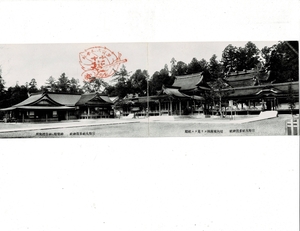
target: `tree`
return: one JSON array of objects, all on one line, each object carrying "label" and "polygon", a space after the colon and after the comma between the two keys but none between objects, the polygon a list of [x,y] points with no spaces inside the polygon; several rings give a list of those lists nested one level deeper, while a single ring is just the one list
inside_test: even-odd
[{"label": "tree", "polygon": [[[5,82],[1,75],[1,67],[0,70],[0,108],[5,108],[6,106],[6,95],[5,86]],[[0,117],[1,119],[4,114],[4,112],[0,111]]]},{"label": "tree", "polygon": [[45,86],[43,86],[40,88],[44,91],[49,92],[47,91],[52,92],[56,92],[57,90],[57,86],[55,78],[54,79],[51,75],[46,81],[46,82]]},{"label": "tree", "polygon": [[237,52],[237,48],[231,44],[230,44],[223,50],[222,55],[222,57],[221,62],[222,60],[224,70],[225,72],[229,72],[235,70],[236,70],[237,66],[237,58],[236,54]]},{"label": "tree", "polygon": [[249,41],[245,46],[244,51],[245,49],[246,56],[247,58],[245,64],[245,68],[243,69],[249,70],[256,67],[255,66],[259,63],[259,50],[254,43],[253,43]]},{"label": "tree", "polygon": [[223,91],[228,88],[228,86],[220,77],[213,82],[213,85],[211,91],[206,93],[206,97],[204,97],[209,99],[206,101],[211,102],[215,107],[216,100],[218,104],[219,115],[220,113],[221,118],[224,118],[226,111],[226,106],[224,111],[222,110],[223,102],[225,102],[226,98],[231,92],[229,91]]},{"label": "tree", "polygon": [[108,85],[103,79],[94,77],[87,81],[83,81],[84,83],[83,88],[83,92],[89,93],[98,92],[103,92]]},{"label": "tree", "polygon": [[35,79],[33,78],[28,85],[28,92],[30,93],[34,93],[38,92],[37,83]]},{"label": "tree", "polygon": [[173,57],[170,62],[171,64],[171,72],[172,74],[176,72],[176,66],[177,62],[175,58]]},{"label": "tree", "polygon": [[291,83],[288,87],[288,94],[287,99],[289,107],[289,108],[291,112],[292,118],[293,116],[293,111],[295,107],[296,99],[294,95],[293,88],[292,90],[292,86]]},{"label": "tree", "polygon": [[211,81],[211,75],[209,71],[209,64],[205,59],[201,59],[199,62],[200,65],[202,70],[202,74],[204,78],[205,81]]},{"label": "tree", "polygon": [[123,98],[128,94],[134,93],[131,83],[131,81],[129,80],[125,82],[122,81],[118,82],[115,86],[115,90],[114,94],[118,96],[120,97],[118,98]]},{"label": "tree", "polygon": [[115,85],[109,85],[105,88],[104,92],[106,95],[111,96],[118,96],[117,92],[116,94],[116,89]]},{"label": "tree", "polygon": [[26,87],[27,86],[21,85],[20,87],[18,83],[13,87],[9,87],[6,94],[6,99],[5,106],[8,107],[14,105],[23,101],[28,98],[28,91]]},{"label": "tree", "polygon": [[215,54],[210,58],[209,65],[208,69],[211,76],[212,81],[213,80],[217,80],[217,79],[222,77],[222,66],[217,59],[217,57]]},{"label": "tree", "polygon": [[203,70],[199,61],[195,58],[193,58],[189,64],[187,66],[187,74],[192,74],[201,72]]},{"label": "tree", "polygon": [[56,84],[57,86],[57,87],[56,91],[59,92],[63,92],[65,93],[70,92],[70,81],[66,75],[64,74],[66,73],[62,73],[59,78]]},{"label": "tree", "polygon": [[73,76],[70,81],[70,85],[69,87],[70,91],[68,92],[73,93],[83,93],[83,91],[80,86],[79,81],[79,80],[74,78]]},{"label": "tree", "polygon": [[146,95],[147,91],[147,83],[149,76],[147,71],[145,70],[137,69],[134,74],[130,77],[130,80],[133,92],[134,93],[141,95]]},{"label": "tree", "polygon": [[237,47],[236,54],[236,65],[235,69],[238,71],[243,71],[241,70],[247,69],[246,64],[247,60],[247,56],[246,51],[244,48],[240,47],[238,49]]},{"label": "tree", "polygon": [[176,75],[179,76],[187,74],[187,70],[188,70],[187,64],[181,61],[178,61],[176,67],[177,65],[176,70],[176,72],[177,70]]},{"label": "tree", "polygon": [[208,69],[209,64],[205,59],[201,59],[199,62],[199,66],[200,65],[202,70],[204,70]]},{"label": "tree", "polygon": [[1,75],[1,68],[0,70],[0,98],[5,92],[5,82]]},{"label": "tree", "polygon": [[270,79],[272,79],[279,83],[281,82],[298,81],[299,79],[299,71],[298,42],[284,41],[286,42],[280,42],[271,47],[264,47],[261,52],[262,53],[263,61],[265,67],[270,73]]},{"label": "tree", "polygon": [[113,85],[107,85],[104,92],[108,95],[111,96],[117,96],[120,98],[124,98],[127,94],[132,93],[131,84],[129,77],[130,76],[130,72],[127,71],[125,65],[122,65],[122,66],[118,72],[117,70],[113,76],[113,82],[117,82]]},{"label": "tree", "polygon": [[187,64],[181,61],[176,62],[175,58],[172,58],[170,62],[171,64],[171,74],[173,77],[187,74],[188,67]]},{"label": "tree", "polygon": [[165,64],[164,68],[159,71],[159,72],[157,71],[153,74],[149,83],[150,85],[150,94],[157,94],[157,91],[161,90],[163,85],[167,86],[172,85],[174,81],[174,77],[170,76],[169,73],[168,66],[166,65]]},{"label": "tree", "polygon": [[58,79],[57,82],[51,75],[46,81],[46,82],[45,86],[41,86],[41,90],[47,92],[52,92],[71,93],[83,93],[83,90],[82,90],[78,79],[76,79],[73,77],[70,79],[67,77],[65,73],[62,73]]},{"label": "tree", "polygon": [[238,48],[230,44],[223,50],[222,57],[223,68],[225,73],[227,73],[233,71],[237,71],[250,70],[250,69],[255,67],[259,61],[259,51],[255,44],[249,41],[250,42],[246,43],[244,47],[240,47]]},{"label": "tree", "polygon": [[114,79],[114,81],[118,81],[119,83],[119,81],[126,82],[128,79],[130,75],[130,72],[127,71],[125,65],[122,65],[122,66],[118,72],[117,70],[113,76],[112,76]]}]

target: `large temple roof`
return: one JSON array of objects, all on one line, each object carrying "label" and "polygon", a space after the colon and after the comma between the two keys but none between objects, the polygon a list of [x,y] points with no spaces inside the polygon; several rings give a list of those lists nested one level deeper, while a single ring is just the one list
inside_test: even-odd
[{"label": "large temple roof", "polygon": [[19,103],[9,108],[1,109],[2,110],[26,109],[74,109],[76,103],[79,99],[81,95],[75,94],[51,93],[43,92],[45,93],[39,93],[31,95],[30,97]]},{"label": "large temple roof", "polygon": [[48,93],[48,96],[55,101],[63,105],[68,106],[75,106],[76,102],[77,103],[81,96],[80,94],[62,94],[52,93]]},{"label": "large temple roof", "polygon": [[43,97],[43,94],[35,94],[37,95],[33,95],[21,102],[13,106],[15,107],[27,105],[35,103],[37,101]]},{"label": "large temple roof", "polygon": [[50,92],[46,92],[42,93],[32,94],[30,97],[19,103],[8,108],[0,109],[0,110],[4,111],[18,109],[71,109],[75,109],[75,104],[76,106],[85,105],[109,105],[113,104],[113,103],[108,96],[102,95],[98,93],[92,93],[80,95],[80,94],[55,93]]},{"label": "large temple roof", "polygon": [[77,94],[67,94],[61,93],[43,92],[45,93],[40,93],[32,95],[30,97],[23,101],[13,106],[15,107],[24,106],[33,105],[44,104],[41,102],[43,102],[47,101],[49,105],[58,105],[71,106],[75,106],[76,102],[80,99],[81,95]]},{"label": "large temple roof", "polygon": [[257,70],[254,69],[250,70],[246,70],[238,72],[232,72],[227,75],[224,79],[230,86],[235,87],[241,87],[252,86],[256,85],[261,81],[267,81],[269,78],[269,72],[266,72],[262,70]]},{"label": "large temple roof", "polygon": [[201,73],[191,74],[192,75],[177,76],[176,75],[175,80],[172,86],[173,87],[181,88],[180,89],[181,91],[190,90],[196,89],[198,85],[202,82],[203,78],[202,71]]},{"label": "large temple roof", "polygon": [[86,105],[93,104],[91,105],[102,104],[113,104],[113,103],[108,96],[99,94],[100,93],[88,93],[81,95],[81,96],[79,100],[76,104],[78,106],[82,105]]},{"label": "large temple roof", "polygon": [[299,96],[299,82],[286,82],[288,83],[284,83],[272,84],[255,86],[241,87],[232,88],[222,90],[229,93],[228,97],[233,98],[241,99],[246,98],[260,98],[263,96],[287,96],[290,86],[293,91],[295,95],[295,96]]}]

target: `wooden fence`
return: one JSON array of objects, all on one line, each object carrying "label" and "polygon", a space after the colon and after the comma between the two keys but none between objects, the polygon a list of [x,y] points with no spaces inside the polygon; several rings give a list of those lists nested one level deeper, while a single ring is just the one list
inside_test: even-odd
[{"label": "wooden fence", "polygon": [[293,119],[289,121],[286,122],[286,134],[289,135],[299,135],[300,130],[299,129],[299,118],[295,119]]}]

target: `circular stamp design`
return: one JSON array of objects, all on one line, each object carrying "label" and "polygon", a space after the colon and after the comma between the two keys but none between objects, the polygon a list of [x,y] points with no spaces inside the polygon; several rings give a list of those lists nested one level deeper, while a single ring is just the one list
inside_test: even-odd
[{"label": "circular stamp design", "polygon": [[122,55],[119,51],[117,55],[112,51],[105,47],[100,46],[96,46],[87,49],[82,52],[79,53],[79,62],[83,70],[82,77],[83,75],[85,81],[89,81],[94,79],[95,78],[106,78],[112,76],[118,69],[121,63],[123,63],[127,62],[127,59],[120,60]]}]

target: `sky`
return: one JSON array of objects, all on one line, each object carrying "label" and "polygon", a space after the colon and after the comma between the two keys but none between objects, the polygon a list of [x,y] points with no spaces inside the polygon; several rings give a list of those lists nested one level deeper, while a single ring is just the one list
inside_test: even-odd
[{"label": "sky", "polygon": [[[79,63],[79,53],[91,47],[97,46],[106,47],[117,54],[121,52],[121,59],[128,60],[124,64],[126,68],[129,72],[133,73],[138,69],[147,70],[151,77],[155,71],[159,71],[166,63],[170,68],[170,62],[173,57],[178,61],[182,61],[188,64],[194,57],[200,60],[204,57],[208,62],[213,54],[217,54],[217,59],[221,59],[222,52],[228,44],[239,47],[243,47],[248,41],[240,42],[195,42],[145,43],[80,43],[76,44],[72,43],[60,44],[51,43],[47,44],[0,44],[0,64],[2,71],[2,77],[5,81],[5,87],[13,86],[17,83],[22,85],[34,78],[37,82],[38,86],[44,85],[47,79],[51,76],[57,79],[63,72],[70,78],[78,79],[81,85],[83,80],[82,72],[83,72]],[[265,41],[263,42],[253,41],[260,50],[265,46],[271,46],[277,43],[277,41]],[[104,79],[110,83],[112,77]]]}]

